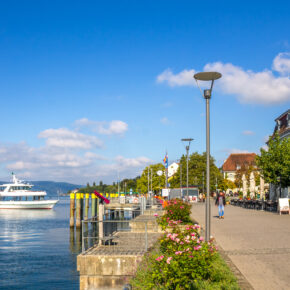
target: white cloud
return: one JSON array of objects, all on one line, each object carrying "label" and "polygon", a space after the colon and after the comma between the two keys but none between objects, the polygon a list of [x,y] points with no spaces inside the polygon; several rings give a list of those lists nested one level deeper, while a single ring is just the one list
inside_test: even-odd
[{"label": "white cloud", "polygon": [[150,163],[152,161],[148,158],[143,156],[135,158],[126,158],[122,156],[117,156],[115,159],[118,164],[125,167],[142,167]]},{"label": "white cloud", "polygon": [[162,124],[167,125],[170,123],[169,119],[167,117],[163,117],[160,121]]},{"label": "white cloud", "polygon": [[[289,58],[289,53],[282,53],[275,58],[273,64],[273,68],[283,75],[276,77],[271,70],[264,70],[260,72],[254,72],[250,70],[245,70],[230,63],[225,64],[221,62],[209,63],[204,66],[204,71],[217,71],[222,73],[222,78],[216,82],[217,87],[222,93],[234,95],[243,103],[270,104],[276,104],[290,101],[290,78],[284,75],[285,74],[290,71]],[[179,86],[195,86],[193,76],[196,71],[194,69],[188,70],[183,70],[182,72],[175,74],[169,69],[157,76],[157,83],[166,82],[170,87]]]},{"label": "white cloud", "polygon": [[223,93],[236,95],[240,101],[240,102],[245,103],[272,104],[285,102],[290,100],[290,79],[286,77],[275,77],[271,71],[267,70],[261,72],[245,71],[241,68],[230,64],[224,64],[220,62],[208,64],[204,67],[204,71],[218,71],[222,73],[222,78],[217,83],[218,86]]},{"label": "white cloud", "polygon": [[264,135],[263,142],[265,143],[269,141],[269,135],[265,136]]},{"label": "white cloud", "polygon": [[255,133],[254,132],[249,130],[245,130],[244,132],[243,130],[243,135],[254,135]]},{"label": "white cloud", "polygon": [[284,53],[280,53],[274,58],[272,67],[273,69],[274,70],[282,74],[283,75],[288,75],[289,77],[290,69],[290,53],[288,52]]},{"label": "white cloud", "polygon": [[169,69],[167,69],[159,75],[157,77],[157,82],[160,83],[166,82],[170,86],[172,87],[177,86],[194,86],[195,84],[195,80],[194,82],[193,76],[196,72],[192,69],[190,70],[186,70],[186,69],[177,74],[173,74],[173,72]]},{"label": "white cloud", "polygon": [[90,159],[105,160],[106,159],[105,157],[100,155],[93,152],[87,152],[83,155],[87,158]]},{"label": "white cloud", "polygon": [[25,142],[17,144],[0,144],[0,162],[2,166],[1,180],[7,180],[11,171],[15,172],[20,179],[44,180],[65,181],[77,184],[86,184],[86,182],[90,182],[102,180],[109,183],[117,179],[117,172],[119,172],[121,179],[135,177],[141,173],[145,166],[153,162],[149,158],[142,156],[134,158],[126,158],[122,156],[116,156],[110,160],[92,151],[80,152],[76,152],[75,148],[58,147],[50,146],[44,146],[39,148],[29,147]]},{"label": "white cloud", "polygon": [[[24,142],[17,144],[0,144],[0,161],[7,171],[14,171],[21,178],[31,178],[35,180],[45,180],[68,181],[76,183],[85,182],[86,175],[82,174],[96,165],[90,156],[72,153],[65,148],[55,147],[46,147],[35,148],[27,146]],[[2,178],[7,180],[8,176],[2,176]]]},{"label": "white cloud", "polygon": [[238,153],[252,153],[254,152],[249,152],[248,150],[234,149],[236,148],[229,149],[229,148],[227,149],[223,149],[222,151],[227,153],[227,155]]},{"label": "white cloud", "polygon": [[120,120],[113,120],[109,122],[103,121],[93,121],[86,118],[83,118],[74,122],[77,128],[86,127],[90,128],[92,131],[97,132],[100,134],[109,135],[121,135],[125,133],[128,129],[128,124]]},{"label": "white cloud", "polygon": [[154,162],[148,158],[143,156],[134,158],[126,158],[122,156],[116,156],[110,163],[102,164],[98,166],[93,170],[87,173],[87,178],[98,178],[98,180],[111,180],[108,182],[116,181],[118,178],[118,174],[120,180],[124,178],[133,178],[141,174],[143,169],[149,164]]},{"label": "white cloud", "polygon": [[100,125],[99,130],[100,133],[103,134],[109,135],[114,134],[121,134],[125,133],[128,129],[128,125],[124,122],[119,120],[114,120],[108,123],[104,123]]},{"label": "white cloud", "polygon": [[72,148],[79,149],[88,149],[92,148],[97,147],[99,148],[103,146],[103,142],[96,137],[94,136],[87,135],[69,130],[65,128],[62,128],[58,129],[48,129],[44,131],[41,132],[37,137],[46,139],[46,145],[50,147]]}]

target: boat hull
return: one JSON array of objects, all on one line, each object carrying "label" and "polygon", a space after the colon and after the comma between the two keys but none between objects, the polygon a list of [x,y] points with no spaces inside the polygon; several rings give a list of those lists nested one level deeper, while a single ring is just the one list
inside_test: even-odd
[{"label": "boat hull", "polygon": [[58,201],[59,200],[43,200],[41,201],[0,201],[0,209],[52,209],[54,206]]}]

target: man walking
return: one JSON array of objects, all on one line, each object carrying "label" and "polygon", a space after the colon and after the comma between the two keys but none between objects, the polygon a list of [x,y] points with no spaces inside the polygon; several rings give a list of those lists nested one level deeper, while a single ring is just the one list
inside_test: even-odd
[{"label": "man walking", "polygon": [[217,194],[216,203],[215,203],[218,207],[219,215],[219,219],[224,218],[224,207],[226,203],[225,199],[225,195],[222,191]]}]

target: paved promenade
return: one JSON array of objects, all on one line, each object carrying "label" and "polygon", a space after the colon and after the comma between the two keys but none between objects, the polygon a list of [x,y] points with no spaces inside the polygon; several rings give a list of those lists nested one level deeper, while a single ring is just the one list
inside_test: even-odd
[{"label": "paved promenade", "polygon": [[[225,207],[225,219],[221,220],[217,218],[218,214],[218,209],[212,202],[211,211],[211,234],[233,263],[244,276],[254,289],[290,289],[290,215],[280,215],[273,213],[242,208],[229,205]],[[205,203],[197,203],[192,206],[192,217],[203,226],[205,223]]]}]

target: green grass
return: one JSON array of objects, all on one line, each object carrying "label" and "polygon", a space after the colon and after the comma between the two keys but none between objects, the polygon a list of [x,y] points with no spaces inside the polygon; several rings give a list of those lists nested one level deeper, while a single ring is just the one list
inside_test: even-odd
[{"label": "green grass", "polygon": [[[217,290],[228,289],[233,290],[240,289],[237,282],[236,278],[220,255],[218,253],[213,263],[213,270],[211,276],[209,280],[197,281],[192,281],[192,285],[186,285],[188,287],[184,287],[185,285],[180,285],[180,289],[188,289]],[[153,281],[150,272],[150,266],[154,261],[154,256],[159,253],[159,243],[157,243],[150,253],[146,254],[138,268],[137,272],[134,278],[130,282],[134,289],[146,290],[153,289],[159,290],[168,289],[161,285],[156,285]]]}]

